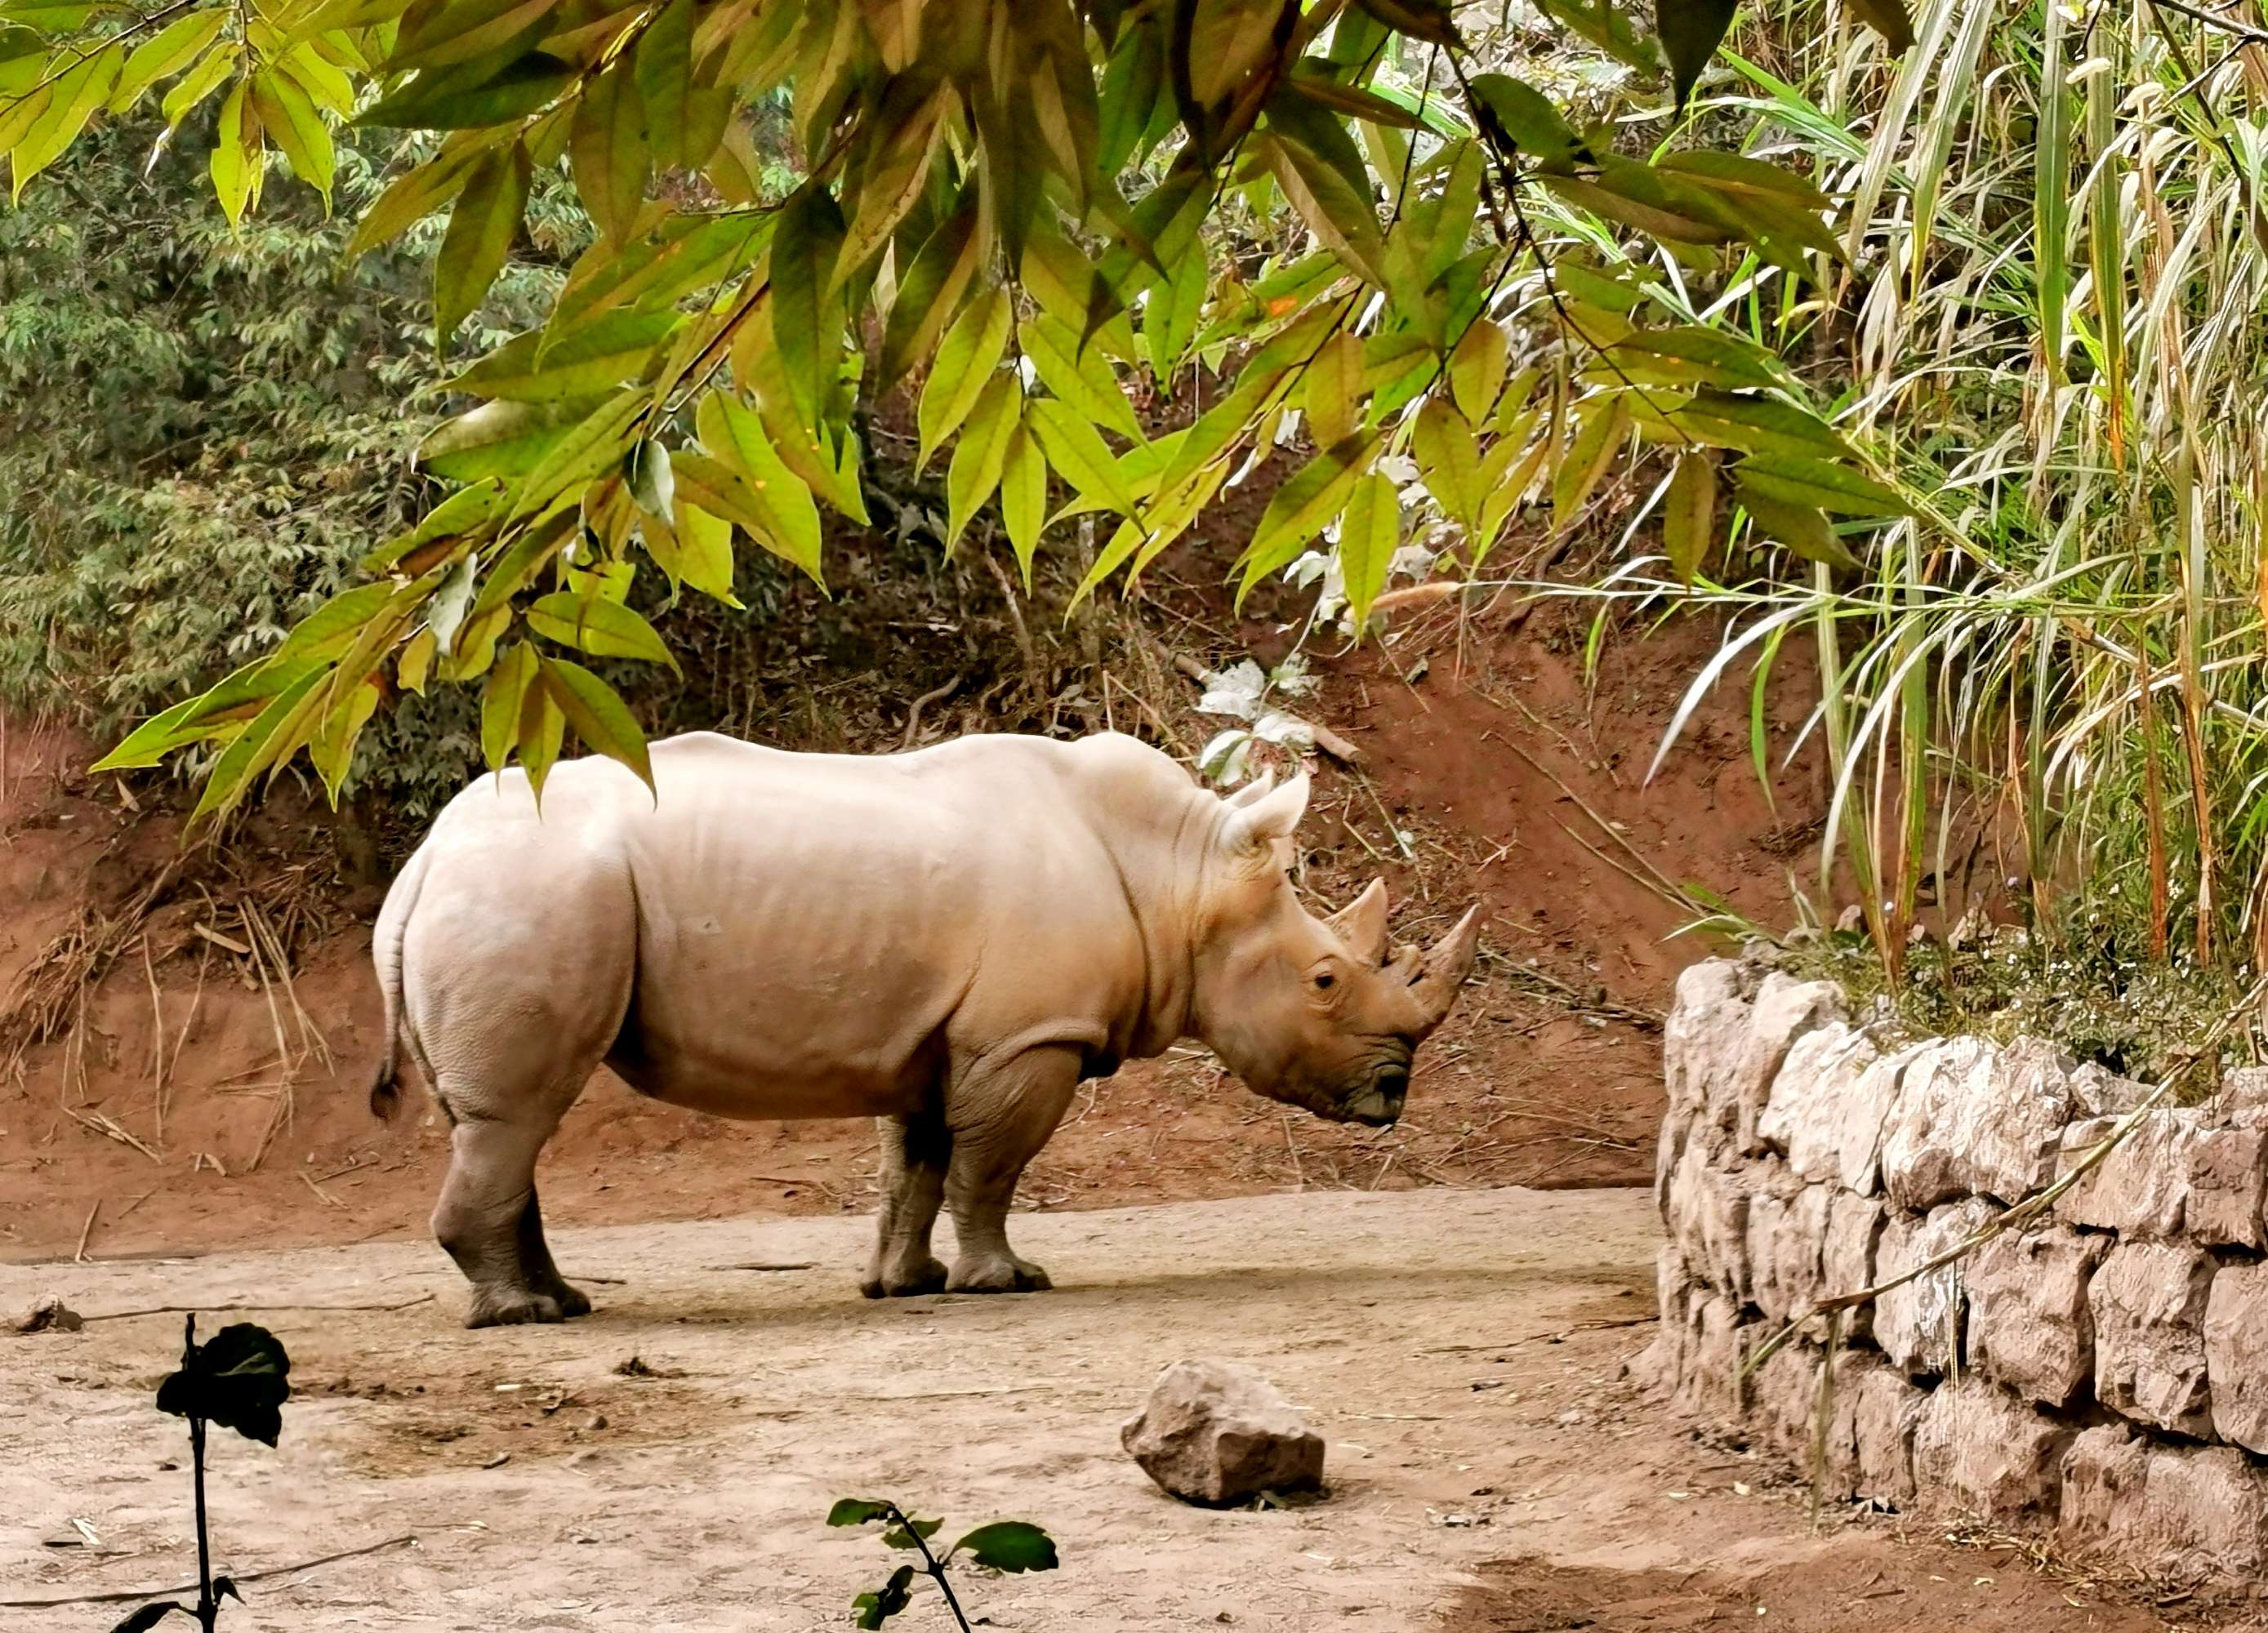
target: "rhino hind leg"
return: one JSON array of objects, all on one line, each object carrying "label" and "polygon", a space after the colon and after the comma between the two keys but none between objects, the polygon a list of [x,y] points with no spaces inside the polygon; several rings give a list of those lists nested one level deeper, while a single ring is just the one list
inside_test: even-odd
[{"label": "rhino hind leg", "polygon": [[589,1299],[561,1278],[544,1240],[533,1175],[535,1155],[551,1129],[536,1131],[498,1121],[460,1121],[453,1131],[453,1159],[431,1220],[435,1236],[470,1283],[474,1293],[466,1324],[471,1328],[558,1321],[589,1312]]},{"label": "rhino hind leg", "polygon": [[944,1196],[954,1139],[934,1112],[880,1120],[882,1196],[874,1254],[860,1291],[868,1298],[904,1297],[939,1292],[946,1289],[949,1272],[932,1250],[932,1232]]},{"label": "rhino hind leg", "polygon": [[960,1253],[946,1283],[948,1292],[1026,1292],[1049,1290],[1053,1284],[1044,1269],[1012,1252],[1005,1225],[1024,1168],[1052,1136],[1074,1093],[1084,1056],[1075,1047],[1049,1047],[1029,1050],[976,1080],[960,1085],[955,1096],[954,1137],[946,1182],[946,1196],[954,1219]]}]

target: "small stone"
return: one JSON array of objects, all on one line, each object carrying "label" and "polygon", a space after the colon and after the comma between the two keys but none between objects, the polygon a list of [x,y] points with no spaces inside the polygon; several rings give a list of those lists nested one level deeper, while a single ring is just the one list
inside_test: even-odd
[{"label": "small stone", "polygon": [[2211,1433],[2213,1419],[2203,1327],[2216,1264],[2203,1250],[2168,1244],[2123,1242],[2110,1253],[2090,1282],[2089,1301],[2095,1337],[2095,1391],[2102,1404],[2136,1421],[2203,1438]]},{"label": "small stone", "polygon": [[25,1315],[11,1323],[11,1330],[18,1335],[29,1335],[45,1331],[76,1332],[83,1328],[83,1318],[65,1306],[59,1295],[49,1293],[42,1295],[34,1300]]},{"label": "small stone", "polygon": [[[1887,1357],[1909,1374],[1918,1377],[1945,1375],[1960,1353],[1961,1325],[1966,1305],[1962,1263],[1958,1261],[1888,1291],[1875,1302],[1874,1336]],[[1999,1210],[1980,1198],[1940,1206],[1918,1221],[1910,1215],[1894,1217],[1885,1227],[1877,1255],[1877,1276],[1888,1282],[1963,1242],[1991,1222]]]},{"label": "small stone", "polygon": [[1233,1505],[1264,1492],[1282,1493],[1321,1488],[1325,1444],[1281,1393],[1255,1369],[1237,1364],[1205,1358],[1177,1362],[1162,1372],[1142,1410],[1122,1425],[1123,1446],[1160,1488],[1187,1502],[1211,1506]]},{"label": "small stone", "polygon": [[2268,1372],[2262,1368],[2262,1357],[2268,1355],[2268,1263],[2221,1266],[2213,1276],[2208,1298],[2204,1331],[2205,1359],[2214,1431],[2219,1438],[2258,1452],[2268,1453]]},{"label": "small stone", "polygon": [[2073,1438],[2072,1431],[2019,1403],[1988,1383],[1973,1379],[1936,1389],[1918,1418],[1913,1445],[1917,1486],[1962,1512],[2006,1520],[2058,1512],[2062,1460]]},{"label": "small stone", "polygon": [[2094,1332],[2088,1297],[2088,1282],[2111,1245],[2109,1239],[2057,1225],[2022,1233],[2007,1232],[1982,1245],[1963,1268],[1969,1306],[1965,1347],[1970,1365],[2035,1401],[2055,1408],[2071,1404],[2091,1386],[2095,1372]]},{"label": "small stone", "polygon": [[608,1426],[608,1420],[603,1414],[593,1412],[583,1425],[586,1431],[594,1431],[604,1430]]},{"label": "small stone", "polygon": [[2149,1460],[2149,1449],[2126,1423],[2106,1423],[2087,1429],[2078,1435],[2064,1455],[2058,1526],[2065,1545],[2081,1550],[2111,1548],[2123,1539],[2139,1511]]}]

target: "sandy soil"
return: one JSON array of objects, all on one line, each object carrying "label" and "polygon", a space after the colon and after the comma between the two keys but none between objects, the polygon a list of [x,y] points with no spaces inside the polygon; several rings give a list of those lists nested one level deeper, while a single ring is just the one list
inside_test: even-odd
[{"label": "sandy soil", "polygon": [[[294,1352],[296,1392],[276,1452],[229,1438],[215,1459],[213,1511],[221,1561],[242,1576],[409,1534],[416,1542],[258,1582],[231,1629],[822,1629],[892,1563],[872,1538],[826,1531],[821,1519],[839,1495],[894,1496],[958,1526],[1012,1515],[1044,1522],[1063,1550],[1056,1576],[969,1580],[970,1615],[1029,1633],[1199,1628],[1550,1630],[1751,1626],[1844,1630],[2149,1629],[2159,1615],[2083,1582],[2041,1577],[2004,1551],[1898,1539],[1891,1522],[1837,1519],[1808,1532],[1800,1494],[1746,1453],[1702,1445],[1671,1426],[1623,1372],[1650,1335],[1653,1218],[1642,1193],[1432,1189],[1409,1194],[1313,1194],[1024,1217],[1018,1239],[1058,1281],[1049,1295],[862,1302],[851,1289],[865,1221],[777,1217],[557,1231],[559,1258],[600,1300],[594,1318],[561,1328],[460,1331],[460,1283],[431,1247],[401,1243],[138,1262],[0,1267],[0,1309],[53,1290],[93,1320],[84,1332],[0,1339],[0,1601],[177,1583],[190,1555],[181,1425],[152,1411],[148,1391],[178,1351],[178,1316],[120,1313],[158,1305],[254,1305]],[[1189,1354],[1248,1360],[1272,1375],[1330,1441],[1328,1497],[1274,1512],[1201,1512],[1160,1496],[1118,1450],[1116,1430],[1161,1366]],[[115,1608],[0,1608],[0,1629],[107,1627]],[[941,1607],[918,1597],[906,1627],[941,1627]],[[79,1519],[99,1546],[49,1547]],[[291,1308],[412,1301],[386,1313]]]}]

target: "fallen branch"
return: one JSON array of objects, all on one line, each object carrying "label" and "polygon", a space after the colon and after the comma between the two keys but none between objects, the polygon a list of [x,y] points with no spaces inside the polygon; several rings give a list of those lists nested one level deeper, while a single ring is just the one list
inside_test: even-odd
[{"label": "fallen branch", "polygon": [[208,1304],[190,1306],[156,1306],[84,1315],[87,1322],[160,1314],[261,1312],[318,1313],[321,1312],[377,1313],[398,1311],[431,1301],[437,1296],[431,1291],[394,1303],[320,1304],[246,1303]]},{"label": "fallen branch", "polygon": [[1500,1352],[1537,1342],[1557,1342],[1579,1333],[1615,1329],[1656,1323],[1660,1319],[1657,1313],[1647,1315],[1580,1323],[1567,1328],[1553,1332],[1532,1335],[1496,1343],[1449,1345],[1429,1348],[1418,1352],[1425,1355],[1438,1355]]},{"label": "fallen branch", "polygon": [[[712,1272],[737,1271],[757,1272],[789,1272],[816,1269],[814,1262],[750,1262],[724,1264],[705,1267]],[[593,1280],[602,1279],[585,1277]]]},{"label": "fallen branch", "polygon": [[[197,1591],[201,1584],[194,1580],[178,1586],[124,1590],[40,1599],[0,1600],[0,1608],[36,1608],[79,1604],[114,1603],[159,1598]],[[404,1534],[378,1542],[284,1566],[257,1571],[232,1573],[232,1579],[239,1584],[266,1580],[405,1545],[416,1545],[419,1540],[415,1534]]]},{"label": "fallen branch", "polygon": [[[1346,764],[1358,764],[1363,760],[1362,753],[1357,747],[1328,728],[1279,710],[1307,732],[1317,748]],[[1173,652],[1160,644],[1156,650],[1172,666],[1202,688],[1215,685],[1219,676],[1195,658]]]}]

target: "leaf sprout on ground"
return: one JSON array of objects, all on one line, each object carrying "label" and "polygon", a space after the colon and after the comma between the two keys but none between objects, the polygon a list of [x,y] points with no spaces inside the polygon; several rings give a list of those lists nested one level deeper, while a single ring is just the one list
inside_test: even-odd
[{"label": "leaf sprout on ground", "polygon": [[941,1555],[932,1548],[930,1540],[943,1526],[941,1519],[914,1519],[894,1502],[847,1497],[836,1501],[827,1518],[829,1526],[861,1526],[880,1520],[887,1523],[880,1539],[889,1548],[918,1551],[923,1563],[899,1565],[881,1585],[858,1594],[850,1606],[856,1628],[876,1630],[908,1607],[916,1574],[927,1574],[936,1582],[946,1604],[963,1633],[971,1633],[971,1624],[947,1576],[948,1567],[963,1554],[975,1564],[996,1571],[1014,1573],[1055,1570],[1059,1563],[1054,1542],[1042,1528],[1024,1521],[995,1521],[973,1529]]}]

